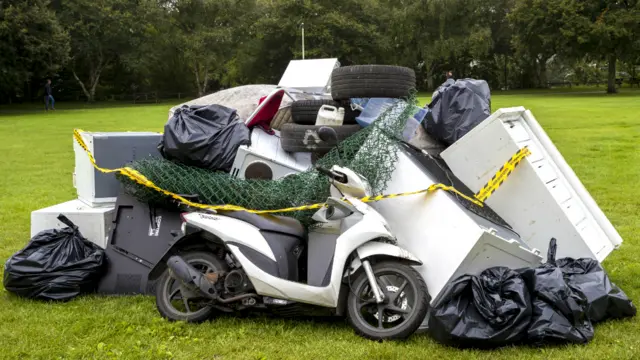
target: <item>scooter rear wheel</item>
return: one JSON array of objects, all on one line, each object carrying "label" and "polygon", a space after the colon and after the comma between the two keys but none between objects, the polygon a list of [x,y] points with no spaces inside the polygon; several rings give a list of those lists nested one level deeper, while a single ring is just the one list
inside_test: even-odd
[{"label": "scooter rear wheel", "polygon": [[[210,306],[210,300],[203,297],[198,297],[197,294],[184,294],[185,290],[180,286],[180,282],[172,277],[168,268],[167,268],[158,280],[156,287],[156,305],[159,312],[164,318],[173,321],[202,322],[210,318],[216,310]],[[204,273],[224,271],[226,268],[222,261],[213,254],[200,251],[194,251],[181,254],[181,257],[190,264]]]},{"label": "scooter rear wheel", "polygon": [[347,302],[347,315],[350,323],[359,335],[373,340],[394,339],[404,339],[413,334],[424,320],[428,310],[430,299],[425,281],[419,273],[411,266],[398,262],[386,261],[372,264],[372,269],[379,287],[384,294],[385,299],[382,304],[377,304],[365,272],[361,270],[352,285]]}]

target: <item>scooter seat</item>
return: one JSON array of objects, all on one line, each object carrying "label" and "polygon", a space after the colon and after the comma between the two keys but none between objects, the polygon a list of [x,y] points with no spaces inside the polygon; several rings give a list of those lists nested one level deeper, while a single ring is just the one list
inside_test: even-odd
[{"label": "scooter seat", "polygon": [[275,232],[289,235],[303,239],[306,238],[306,229],[299,221],[293,218],[282,216],[276,216],[268,214],[254,214],[243,211],[230,211],[226,212],[221,212],[220,215],[237,219],[243,221],[252,225],[263,231]]}]

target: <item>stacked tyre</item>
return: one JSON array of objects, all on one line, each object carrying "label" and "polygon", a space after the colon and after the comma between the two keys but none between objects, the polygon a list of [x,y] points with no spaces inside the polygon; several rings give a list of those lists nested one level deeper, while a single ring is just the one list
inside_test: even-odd
[{"label": "stacked tyre", "polygon": [[334,69],[331,80],[331,90],[332,98],[337,101],[347,101],[353,98],[406,98],[410,96],[411,92],[416,86],[416,80],[415,73],[412,69],[398,66],[380,65],[357,65],[353,66],[342,67]]},{"label": "stacked tyre", "polygon": [[348,125],[356,124],[355,118],[359,115],[359,111],[352,110],[349,101],[340,102],[332,100],[300,100],[292,103],[291,111],[292,115],[292,120],[295,124],[304,125],[314,125],[320,108],[324,105],[329,105],[338,108],[343,107],[345,112],[343,124]]},{"label": "stacked tyre", "polygon": [[340,102],[322,99],[324,100],[302,100],[293,102],[291,106],[291,116],[292,122],[284,125],[281,130],[281,143],[284,150],[290,152],[309,152],[319,154],[324,154],[331,150],[336,144],[324,142],[318,134],[317,130],[322,127],[315,125],[320,108],[325,105],[329,105],[338,108],[342,107],[345,111],[343,125],[339,126],[330,126],[336,130],[339,143],[362,128],[357,124],[355,118],[359,115],[359,111],[353,111],[349,102]]},{"label": "stacked tyre", "polygon": [[320,109],[323,105],[328,105],[338,108],[343,107],[345,112],[342,126],[333,126],[338,136],[338,144],[361,129],[356,121],[359,111],[352,110],[350,99],[355,98],[407,98],[416,86],[415,72],[411,69],[399,66],[377,65],[357,65],[333,69],[331,81],[331,93],[333,100],[306,100],[296,101],[292,104],[291,111],[292,123],[284,124],[281,130],[282,147],[285,151],[294,152],[310,152],[318,154],[324,154],[331,150],[337,144],[328,144],[321,140],[317,130],[322,127],[314,125]]}]

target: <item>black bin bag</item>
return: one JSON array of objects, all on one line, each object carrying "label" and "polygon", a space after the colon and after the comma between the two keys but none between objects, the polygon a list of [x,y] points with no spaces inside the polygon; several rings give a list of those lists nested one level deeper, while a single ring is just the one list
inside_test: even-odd
[{"label": "black bin bag", "polygon": [[564,258],[556,261],[558,267],[562,270],[566,282],[573,288],[582,293],[585,297],[589,305],[588,316],[593,323],[599,322],[610,319],[614,319],[628,317],[632,317],[636,315],[636,308],[632,302],[622,290],[611,282],[607,274],[597,260],[586,258],[575,259],[571,258]]},{"label": "black bin bag", "polygon": [[522,270],[522,275],[527,282],[531,291],[533,309],[532,320],[528,330],[528,343],[537,344],[587,343],[594,337],[594,328],[588,316],[588,302],[582,293],[565,281],[563,271],[555,264],[556,240],[552,239],[549,248],[546,263],[536,268]]},{"label": "black bin bag", "polygon": [[531,320],[532,310],[528,288],[524,281],[518,273],[506,267],[493,267],[482,272],[479,276],[465,275],[460,277],[448,285],[443,291],[443,295],[433,307],[429,319],[429,333],[435,340],[450,345],[460,347],[491,348],[518,343],[526,338],[528,326]]},{"label": "black bin bag", "polygon": [[486,81],[473,79],[462,79],[454,81],[449,79],[434,92],[431,102],[428,106],[429,110],[423,123],[428,134],[447,145],[454,143],[491,115],[491,103],[490,90]]},{"label": "black bin bag", "polygon": [[105,257],[103,249],[85,239],[74,224],[63,215],[59,215],[58,219],[65,224],[67,228],[47,230],[40,232],[31,239],[27,246],[9,258],[5,264],[3,283],[7,290],[17,295],[25,298],[45,300],[68,300],[82,294],[94,291],[104,270],[103,266]]},{"label": "black bin bag", "polygon": [[250,145],[250,130],[240,121],[236,110],[219,105],[209,105],[203,106],[199,105],[189,106],[185,105],[176,110],[170,120],[165,124],[162,142],[158,148],[165,159],[177,161],[187,165],[213,170],[230,171],[238,149],[242,145]]}]

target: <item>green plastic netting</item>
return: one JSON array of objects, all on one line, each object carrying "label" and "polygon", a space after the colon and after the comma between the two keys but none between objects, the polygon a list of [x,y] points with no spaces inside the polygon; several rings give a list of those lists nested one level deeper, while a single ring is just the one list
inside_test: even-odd
[{"label": "green plastic netting", "polygon": [[[218,205],[231,204],[255,210],[273,210],[325,202],[329,194],[329,183],[327,178],[312,169],[276,180],[248,180],[235,178],[224,172],[217,172],[181,164],[160,158],[149,158],[133,162],[127,165],[141,173],[159,187],[176,194],[187,195],[198,195],[198,201],[203,204]],[[333,165],[346,166],[367,178],[371,185],[374,195],[381,194],[395,169],[397,158],[397,144],[402,135],[408,120],[419,110],[415,95],[407,99],[401,100],[384,111],[374,122],[343,141],[336,147],[317,161],[317,165],[329,168]],[[124,185],[125,191],[141,201],[162,206],[168,204],[169,198],[161,193],[137,183],[119,173],[118,178]],[[314,210],[288,212],[286,215],[296,218],[306,225],[311,225]]]}]

